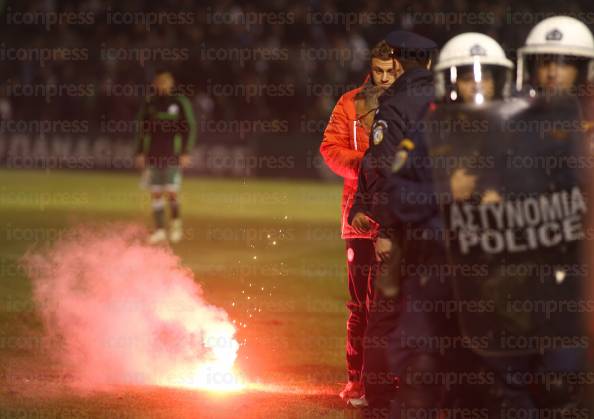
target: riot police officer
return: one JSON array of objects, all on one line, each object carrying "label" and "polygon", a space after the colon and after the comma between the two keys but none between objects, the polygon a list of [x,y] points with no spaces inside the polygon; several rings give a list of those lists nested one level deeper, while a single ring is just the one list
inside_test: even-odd
[{"label": "riot police officer", "polygon": [[[518,87],[529,81],[527,95],[508,99],[507,77],[502,77],[500,100],[486,101],[486,92],[493,89],[481,80],[487,69],[480,64],[485,42],[469,42],[465,48],[474,58],[466,64],[475,82],[483,84],[482,89],[475,89],[474,100],[467,99],[457,78],[464,70],[455,65],[438,66],[437,89],[448,104],[438,107],[430,117],[430,122],[455,124],[464,121],[476,129],[429,133],[428,140],[434,171],[434,180],[447,238],[450,268],[478,267],[476,271],[458,269],[452,279],[454,302],[466,304],[456,313],[460,335],[470,343],[467,354],[479,356],[480,363],[472,365],[470,370],[483,371],[487,382],[478,392],[475,407],[487,407],[489,417],[555,417],[560,414],[581,415],[579,382],[584,373],[584,336],[580,312],[560,309],[563,304],[579,305],[584,276],[580,268],[579,254],[584,235],[583,218],[586,210],[580,174],[562,162],[579,158],[583,134],[579,128],[580,111],[571,91],[588,78],[584,71],[594,49],[588,51],[584,44],[594,45],[574,20],[552,18],[537,25],[528,37],[527,46],[519,51]],[[445,166],[435,164],[438,158],[453,158]],[[504,75],[511,66],[504,66]],[[472,311],[470,305],[481,309]],[[572,39],[578,33],[580,40]]]},{"label": "riot police officer", "polygon": [[517,73],[516,87],[518,91],[527,91],[529,95],[542,94],[571,94],[577,96],[582,96],[587,85],[594,75],[591,65],[594,54],[594,38],[586,25],[575,18],[564,16],[556,16],[544,20],[537,24],[530,32],[523,47],[518,50]]},{"label": "riot police officer", "polygon": [[[472,360],[472,369],[478,363],[473,353],[458,345],[453,345],[459,335],[454,307],[456,302],[452,294],[452,268],[446,261],[444,241],[447,237],[439,210],[440,201],[434,180],[434,170],[438,162],[431,159],[426,136],[441,136],[445,131],[458,133],[459,128],[453,129],[454,124],[432,124],[426,119],[420,121],[397,146],[386,191],[389,198],[389,213],[393,224],[399,225],[401,234],[395,238],[395,252],[392,257],[391,285],[384,289],[398,294],[400,310],[395,329],[391,332],[389,344],[390,371],[399,378],[399,391],[391,407],[391,417],[438,417],[437,410],[451,407],[454,396],[453,387],[437,377],[461,372],[453,362],[464,356],[466,364]],[[485,35],[477,33],[466,33],[453,38],[442,49],[435,67],[436,81],[436,104],[431,106],[430,115],[450,107],[478,107],[507,95],[510,89],[512,64],[496,41]],[[444,186],[469,194],[468,190],[477,186],[477,175],[464,167],[458,167],[458,159],[447,160],[452,166],[448,174],[458,173],[446,181],[442,172],[437,175]],[[449,121],[463,114],[447,113]],[[467,134],[472,134],[474,127],[470,127]]]}]

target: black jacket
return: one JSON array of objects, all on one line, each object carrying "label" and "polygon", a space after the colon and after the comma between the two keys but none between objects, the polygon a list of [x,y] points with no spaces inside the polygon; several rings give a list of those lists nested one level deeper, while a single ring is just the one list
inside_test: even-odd
[{"label": "black jacket", "polygon": [[390,237],[389,229],[395,228],[388,206],[389,200],[386,192],[386,183],[390,174],[395,154],[404,139],[411,137],[426,113],[435,96],[432,73],[424,68],[415,68],[405,72],[380,98],[380,106],[375,117],[371,132],[370,145],[364,156],[360,168],[357,193],[349,215],[349,224],[358,212],[362,212],[369,216],[380,225],[380,236]]}]

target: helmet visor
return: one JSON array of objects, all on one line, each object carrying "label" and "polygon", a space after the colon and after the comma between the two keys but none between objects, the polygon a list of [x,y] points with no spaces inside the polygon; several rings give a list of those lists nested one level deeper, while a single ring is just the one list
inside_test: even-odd
[{"label": "helmet visor", "polygon": [[524,56],[523,74],[522,76],[524,81],[539,94],[549,95],[566,94],[575,94],[577,88],[586,84],[589,78],[589,74],[591,70],[590,58],[577,56],[556,54],[528,54]]},{"label": "helmet visor", "polygon": [[461,103],[480,105],[495,100],[501,99],[508,96],[511,73],[509,69],[499,65],[487,64],[482,64],[477,60],[473,65],[453,66],[446,69],[442,70],[437,78],[438,87],[438,91],[443,92],[443,101]]}]

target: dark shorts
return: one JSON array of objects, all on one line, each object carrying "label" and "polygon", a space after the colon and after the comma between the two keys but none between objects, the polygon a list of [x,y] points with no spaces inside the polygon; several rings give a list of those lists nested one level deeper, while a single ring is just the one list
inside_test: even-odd
[{"label": "dark shorts", "polygon": [[148,170],[148,185],[151,192],[161,192],[165,191],[172,192],[177,192],[181,186],[182,178],[181,170],[179,166],[170,166],[165,168],[149,167]]}]

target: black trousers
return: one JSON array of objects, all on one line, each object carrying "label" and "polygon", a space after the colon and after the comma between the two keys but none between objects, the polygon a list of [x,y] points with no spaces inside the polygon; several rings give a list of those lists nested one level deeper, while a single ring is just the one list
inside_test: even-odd
[{"label": "black trousers", "polygon": [[366,397],[369,403],[375,407],[388,408],[391,399],[395,396],[398,386],[396,375],[391,372],[388,358],[390,338],[397,328],[400,314],[401,296],[385,296],[381,288],[377,288],[377,281],[381,281],[382,271],[389,268],[383,263],[375,263],[372,274],[372,280],[376,286],[369,308],[367,326],[364,339],[364,360],[363,378]]},{"label": "black trousers", "polygon": [[420,409],[425,413],[441,405],[445,396],[438,386],[415,382],[418,377],[433,376],[438,373],[444,364],[440,344],[442,336],[449,337],[455,330],[454,323],[443,313],[438,310],[430,310],[418,309],[414,302],[422,302],[446,301],[451,298],[449,284],[437,276],[419,275],[426,269],[413,269],[417,267],[430,267],[442,263],[436,251],[434,259],[427,257],[413,263],[398,257],[400,250],[395,245],[390,259],[384,263],[375,265],[374,278],[375,289],[373,302],[370,307],[365,339],[364,358],[365,362],[363,376],[366,396],[369,406],[365,413],[365,418],[399,418],[408,416],[402,414],[404,406]]},{"label": "black trousers", "polygon": [[347,322],[347,334],[346,353],[348,376],[349,381],[360,381],[363,367],[363,344],[365,332],[367,325],[369,305],[373,296],[373,267],[375,263],[375,253],[372,239],[346,239],[348,286],[350,298],[347,307],[350,313]]}]

